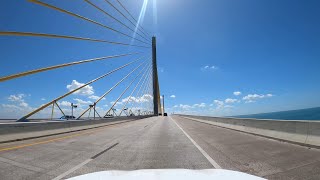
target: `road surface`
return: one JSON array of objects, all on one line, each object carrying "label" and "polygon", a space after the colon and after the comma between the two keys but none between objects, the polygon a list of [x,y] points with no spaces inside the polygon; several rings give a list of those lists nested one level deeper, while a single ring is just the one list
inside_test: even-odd
[{"label": "road surface", "polygon": [[2,180],[11,179],[63,179],[97,171],[114,170],[160,169],[182,168],[187,169],[205,169],[220,168],[240,171],[270,179],[320,179],[320,150],[291,144],[214,126],[190,120],[181,117],[173,116],[171,117],[155,117],[73,133],[4,144],[0,144],[0,176]]}]

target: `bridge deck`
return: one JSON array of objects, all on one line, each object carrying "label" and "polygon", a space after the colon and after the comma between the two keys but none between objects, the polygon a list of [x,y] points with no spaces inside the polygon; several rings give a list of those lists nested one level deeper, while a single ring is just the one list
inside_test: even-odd
[{"label": "bridge deck", "polygon": [[174,168],[203,169],[214,168],[210,159],[223,168],[245,172],[271,179],[318,179],[320,175],[320,149],[311,149],[304,147],[235,131],[204,124],[179,117],[173,117],[174,121],[169,117],[154,117],[141,120],[90,130],[73,133],[5,144],[0,144],[0,171],[1,179],[42,179],[65,178],[92,172],[107,170],[127,170],[161,168]]}]

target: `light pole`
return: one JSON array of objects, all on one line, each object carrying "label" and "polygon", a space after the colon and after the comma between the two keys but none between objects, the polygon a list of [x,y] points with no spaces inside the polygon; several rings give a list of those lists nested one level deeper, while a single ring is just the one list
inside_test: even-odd
[{"label": "light pole", "polygon": [[[91,112],[92,107],[93,108],[94,118],[95,121],[96,111],[96,103],[92,104],[94,105],[89,105],[90,111]],[[90,113],[89,114],[90,117]],[[99,114],[99,116],[100,116],[100,115]]]},{"label": "light pole", "polygon": [[128,109],[129,108],[124,108],[123,111],[127,116],[129,116],[127,111]]},{"label": "light pole", "polygon": [[72,114],[72,120],[73,118],[73,109],[78,107],[76,106],[78,105],[75,105],[72,103],[71,102]]},{"label": "light pole", "polygon": [[117,116],[116,111],[116,109],[114,108],[112,108],[113,114],[113,116]]},{"label": "light pole", "polygon": [[96,111],[96,103],[93,104],[94,112],[94,119],[95,121]]}]

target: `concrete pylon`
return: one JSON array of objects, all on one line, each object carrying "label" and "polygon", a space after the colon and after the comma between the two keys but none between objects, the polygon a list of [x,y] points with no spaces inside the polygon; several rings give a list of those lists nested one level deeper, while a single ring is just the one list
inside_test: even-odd
[{"label": "concrete pylon", "polygon": [[154,111],[154,115],[157,116],[158,116],[159,112],[161,112],[160,97],[160,91],[158,79],[157,64],[156,47],[156,37],[152,37],[152,59],[153,77],[153,97]]}]

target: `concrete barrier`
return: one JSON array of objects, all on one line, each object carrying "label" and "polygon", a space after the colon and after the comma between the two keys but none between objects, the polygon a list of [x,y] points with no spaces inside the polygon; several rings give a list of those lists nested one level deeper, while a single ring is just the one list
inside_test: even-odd
[{"label": "concrete barrier", "polygon": [[249,133],[262,136],[286,141],[301,145],[312,146],[320,147],[320,121],[310,121],[288,120],[271,120],[240,118],[228,118],[212,117],[200,116],[182,115],[178,115],[178,116],[192,120],[205,123],[211,124],[217,126],[231,129]]},{"label": "concrete barrier", "polygon": [[145,116],[141,117],[135,116],[130,117],[122,117],[110,119],[90,120],[80,120],[60,121],[38,122],[24,122],[0,123],[0,143],[22,140],[30,139],[34,138],[60,134],[77,131],[101,127],[114,124],[123,123],[135,120],[151,117],[152,116]]}]

